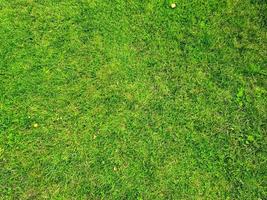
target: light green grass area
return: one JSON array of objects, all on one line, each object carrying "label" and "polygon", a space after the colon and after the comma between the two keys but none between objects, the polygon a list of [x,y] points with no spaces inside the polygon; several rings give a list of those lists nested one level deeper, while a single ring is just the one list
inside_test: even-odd
[{"label": "light green grass area", "polygon": [[0,0],[0,199],[64,199],[121,200],[125,199],[150,200],[198,200],[230,200],[234,199],[249,200],[267,200],[267,78],[267,0],[177,0],[175,10],[170,7],[171,1],[163,0]]}]

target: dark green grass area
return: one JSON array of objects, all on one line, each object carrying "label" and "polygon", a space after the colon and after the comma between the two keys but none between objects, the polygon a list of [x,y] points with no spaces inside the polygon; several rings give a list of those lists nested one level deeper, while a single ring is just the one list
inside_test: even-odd
[{"label": "dark green grass area", "polygon": [[267,139],[266,135],[267,109],[267,2],[263,0],[179,0],[175,9],[170,8],[171,1],[156,0],[0,0],[0,199],[127,199],[148,200],[160,199],[173,200],[220,199],[263,200],[267,198]]}]

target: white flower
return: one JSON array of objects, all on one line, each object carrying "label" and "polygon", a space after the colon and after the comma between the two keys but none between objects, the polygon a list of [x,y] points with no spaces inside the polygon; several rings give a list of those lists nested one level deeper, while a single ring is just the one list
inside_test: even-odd
[{"label": "white flower", "polygon": [[176,3],[172,3],[171,6],[171,8],[174,8],[172,9],[176,8]]}]

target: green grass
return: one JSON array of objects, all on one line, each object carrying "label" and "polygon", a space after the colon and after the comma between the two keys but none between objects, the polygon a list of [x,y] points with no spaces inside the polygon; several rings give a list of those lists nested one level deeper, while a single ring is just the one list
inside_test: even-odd
[{"label": "green grass", "polygon": [[170,1],[156,0],[0,0],[0,199],[135,199],[140,200],[169,199],[258,200],[267,198],[267,139],[266,135],[267,109],[267,2],[263,0],[178,0],[176,9],[170,9]]}]

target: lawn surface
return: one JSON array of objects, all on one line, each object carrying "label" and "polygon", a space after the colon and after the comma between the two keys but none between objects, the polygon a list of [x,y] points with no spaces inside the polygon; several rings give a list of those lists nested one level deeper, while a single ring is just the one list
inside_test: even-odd
[{"label": "lawn surface", "polygon": [[175,9],[170,8],[171,1],[155,0],[0,0],[0,199],[116,199],[120,200],[127,199],[151,200],[162,199],[172,200],[221,199],[262,200],[267,198],[267,140],[266,136],[267,102],[267,33],[267,2],[263,0],[179,0]]}]

